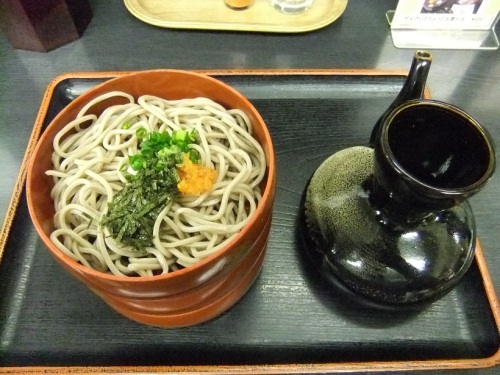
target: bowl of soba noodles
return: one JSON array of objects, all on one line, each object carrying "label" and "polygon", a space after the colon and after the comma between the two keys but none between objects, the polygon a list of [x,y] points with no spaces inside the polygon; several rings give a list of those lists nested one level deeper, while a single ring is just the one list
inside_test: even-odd
[{"label": "bowl of soba noodles", "polygon": [[183,327],[205,322],[225,312],[244,296],[261,270],[269,237],[276,182],[274,150],[269,132],[261,116],[248,99],[228,85],[208,75],[180,70],[152,70],[126,74],[102,83],[79,96],[60,112],[43,133],[29,161],[27,180],[27,201],[33,223],[46,248],[60,265],[99,296],[115,311],[140,323],[163,327]]}]

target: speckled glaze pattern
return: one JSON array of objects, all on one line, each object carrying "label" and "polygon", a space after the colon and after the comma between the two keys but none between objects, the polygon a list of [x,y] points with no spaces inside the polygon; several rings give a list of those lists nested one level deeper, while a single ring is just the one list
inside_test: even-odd
[{"label": "speckled glaze pattern", "polygon": [[444,294],[463,276],[473,259],[475,240],[475,230],[472,212],[467,203],[435,213],[423,220],[403,228],[396,228],[384,223],[370,201],[373,183],[373,149],[361,146],[340,150],[323,162],[310,179],[305,195],[303,233],[307,250],[323,276],[350,291],[363,302],[384,307],[415,306],[422,301],[431,300]]},{"label": "speckled glaze pattern", "polygon": [[495,151],[490,135],[476,120],[459,108],[447,103],[422,98],[432,58],[428,52],[416,51],[409,74],[399,94],[374,125],[369,142],[371,148],[360,146],[341,150],[322,163],[311,178],[305,192],[300,229],[305,247],[312,256],[320,273],[335,284],[380,307],[410,306],[430,301],[442,296],[457,284],[472,263],[476,241],[474,217],[467,200],[482,189],[495,171]]},{"label": "speckled glaze pattern", "polygon": [[[361,206],[357,204],[359,197],[364,194],[361,185],[365,179],[373,171],[372,159],[373,149],[359,146],[342,150],[331,156],[318,168],[308,186],[305,207],[310,224],[315,233],[315,237],[324,241],[331,247],[338,239],[337,226],[342,225],[350,230],[345,232],[346,236],[356,236],[363,233],[363,228],[367,227],[368,218],[364,213]],[[346,237],[344,241],[355,241]]]}]

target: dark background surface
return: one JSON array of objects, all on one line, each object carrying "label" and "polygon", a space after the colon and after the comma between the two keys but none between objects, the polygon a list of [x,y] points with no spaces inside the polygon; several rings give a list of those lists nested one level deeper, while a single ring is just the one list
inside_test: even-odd
[{"label": "dark background surface", "polygon": [[[283,69],[291,68],[408,69],[414,51],[393,47],[389,28],[385,20],[385,11],[395,8],[396,1],[371,1],[351,0],[344,15],[330,26],[314,32],[294,35],[160,29],[143,23],[128,13],[122,2],[118,1],[91,1],[94,17],[81,39],[48,53],[31,52],[13,49],[4,37],[0,37],[0,157],[3,166],[0,187],[0,222],[3,220],[35,118],[45,89],[52,79],[63,73],[77,71],[139,70],[157,68],[205,69]],[[471,113],[490,131],[497,145],[500,141],[499,105],[500,91],[500,51],[478,51],[432,50],[433,62],[428,82],[432,97],[452,103]],[[45,327],[51,327],[51,313],[58,310],[63,318],[84,322],[96,319],[109,324],[123,323],[116,329],[124,329],[129,326],[114,315],[91,294],[86,294],[76,282],[72,284],[68,281],[64,288],[68,296],[74,295],[73,307],[62,310],[58,299],[40,300],[39,312],[26,312],[27,316],[36,316],[41,328],[37,333],[27,332],[17,333],[17,340],[35,355],[41,340],[45,340],[45,348],[57,348],[64,336],[59,337]],[[485,255],[496,289],[500,288],[500,255],[497,248],[500,241],[498,212],[500,208],[498,197],[500,177],[495,176],[487,187],[471,201]],[[389,89],[381,98],[370,102],[373,107],[364,108],[359,118],[349,118],[350,127],[347,139],[337,126],[328,137],[321,139],[320,150],[325,156],[339,148],[362,142],[370,127],[366,122],[377,117],[377,111],[390,102],[392,93]],[[304,301],[311,292],[291,277],[281,285],[258,284],[250,292],[250,297],[278,305],[295,284]],[[213,343],[212,349],[230,352],[230,338],[244,337],[250,348],[261,338],[252,336],[252,320],[230,325],[236,330],[228,333],[224,344]],[[308,361],[301,346],[283,345],[282,334],[270,330],[267,345],[274,348],[279,363],[280,356],[297,356],[297,362]],[[286,108],[287,103],[274,103],[270,109],[265,98],[254,97],[256,108],[274,120],[283,143],[297,135],[275,121],[280,117],[275,105]],[[2,275],[2,288],[9,283],[19,285],[15,279],[24,277],[34,258],[11,257],[17,264],[12,276]],[[450,340],[447,351],[456,351],[458,357],[471,351],[455,339],[463,328],[450,323],[448,327]],[[289,163],[278,164],[278,178],[283,181],[295,169],[304,182],[317,160],[300,170]],[[407,335],[411,338],[409,327],[395,319],[395,324],[379,333],[380,337],[394,335],[401,341]],[[266,261],[262,276],[281,266],[281,253],[287,246],[279,245]],[[138,329],[123,342],[108,346],[119,352],[141,342],[144,331]],[[365,359],[382,359],[385,348],[375,342],[368,345],[373,352],[361,351]],[[38,246],[38,239],[21,232],[13,234],[24,248]],[[433,337],[429,337],[427,344],[415,349],[415,357],[429,358],[432,351]],[[331,123],[326,99],[325,112],[315,118],[313,126],[318,129]],[[82,347],[68,345],[62,358],[78,360]],[[281,205],[293,207],[295,196],[301,192],[298,187],[293,193],[277,190],[285,198]],[[356,358],[356,349],[348,336],[336,340],[346,343],[344,355]],[[280,234],[287,227],[274,226],[271,245],[282,242]],[[316,351],[314,360],[331,360],[327,348]],[[497,368],[456,372],[469,374],[495,374]],[[186,335],[186,347],[178,346],[179,354],[190,349],[194,336]],[[306,319],[301,333],[305,342],[308,338],[307,321],[314,327],[315,323]],[[87,327],[80,326],[81,331],[68,332],[64,335],[83,335]],[[201,349],[192,361],[197,362],[207,354]],[[85,311],[87,303],[100,307],[98,311]],[[249,354],[242,352],[234,356],[235,360],[248,358]],[[34,265],[32,276],[47,271]],[[101,352],[102,364],[106,364],[106,357],[115,353]],[[300,104],[307,107],[307,98],[299,95]],[[22,308],[22,298],[18,301],[8,301],[10,306],[18,304]],[[292,160],[294,156],[284,154],[280,160]],[[87,340],[98,342],[103,337],[97,336]],[[488,324],[475,321],[482,330]],[[231,321],[229,312],[220,319]],[[52,264],[55,275],[63,273]],[[239,89],[244,92],[249,87],[243,83]],[[263,355],[261,360],[267,362],[272,359]],[[196,329],[203,334],[206,325]],[[288,211],[277,206],[278,213]],[[310,140],[310,146],[317,146],[317,142]],[[293,202],[287,202],[285,197],[292,197]],[[265,314],[264,308],[255,312]],[[350,321],[346,318],[346,332]],[[83,301],[77,296],[88,296]],[[388,351],[395,349],[388,344]]]}]

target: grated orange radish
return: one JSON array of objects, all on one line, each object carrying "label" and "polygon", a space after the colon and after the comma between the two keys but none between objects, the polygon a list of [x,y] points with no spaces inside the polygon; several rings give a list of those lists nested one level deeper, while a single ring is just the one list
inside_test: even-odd
[{"label": "grated orange radish", "polygon": [[215,169],[200,164],[196,164],[191,161],[187,155],[185,155],[182,164],[178,166],[178,173],[181,181],[178,184],[178,190],[185,195],[200,195],[206,192],[210,191],[215,182],[217,177],[217,173]]}]

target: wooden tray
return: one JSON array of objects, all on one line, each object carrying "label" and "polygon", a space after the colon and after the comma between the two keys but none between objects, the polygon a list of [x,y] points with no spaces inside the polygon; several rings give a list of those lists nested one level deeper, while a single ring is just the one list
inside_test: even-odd
[{"label": "wooden tray", "polygon": [[24,187],[26,162],[43,130],[61,109],[82,93],[100,82],[123,73],[72,73],[58,77],[47,88],[33,130],[5,223],[0,234],[0,373],[117,373],[121,372],[162,373],[198,372],[213,373],[333,373],[357,371],[478,368],[492,367],[500,363],[500,308],[481,249],[477,248],[475,261],[459,285],[443,298],[420,311],[397,314],[361,308],[338,291],[332,289],[316,275],[305,257],[297,236],[297,215],[301,195],[310,175],[325,158],[342,148],[367,143],[373,124],[398,93],[406,76],[400,72],[354,70],[308,71],[231,71],[205,72],[231,85],[249,98],[262,115],[269,127],[277,155],[277,193],[268,251],[261,274],[247,294],[230,310],[212,321],[192,327],[179,329],[163,329],[140,325],[117,314],[96,296],[66,273],[51,257],[32,226],[26,204]]},{"label": "wooden tray", "polygon": [[192,29],[227,30],[261,32],[286,33],[297,33],[315,30],[329,25],[342,15],[347,5],[347,0],[315,0],[309,9],[302,13],[295,15],[284,14],[274,9],[269,0],[255,0],[253,5],[245,10],[233,10],[226,6],[223,0],[124,0],[125,7],[137,18],[149,24],[162,27]]}]

